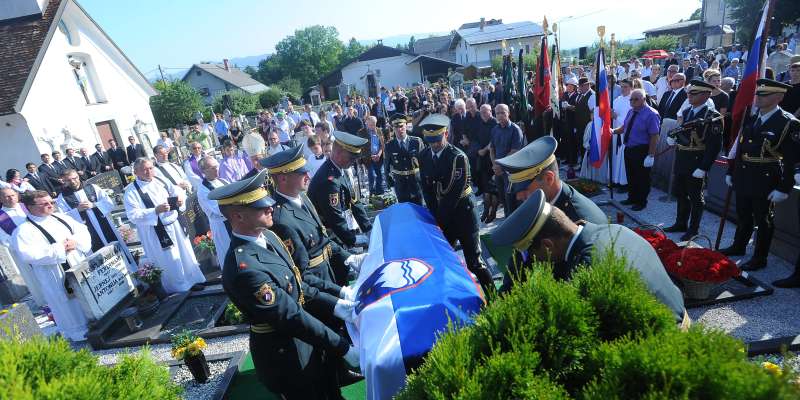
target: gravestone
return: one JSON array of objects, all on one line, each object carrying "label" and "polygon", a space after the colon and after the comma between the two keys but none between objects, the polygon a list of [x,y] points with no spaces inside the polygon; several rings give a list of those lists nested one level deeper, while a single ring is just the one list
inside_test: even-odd
[{"label": "gravestone", "polygon": [[94,184],[98,186],[103,189],[109,189],[113,190],[115,194],[120,194],[123,192],[125,184],[122,181],[118,171],[112,170],[107,172],[99,174],[93,177],[86,180],[84,185]]},{"label": "gravestone", "polygon": [[75,266],[66,271],[66,278],[69,285],[78,299],[87,318],[91,321],[96,321],[101,319],[121,302],[133,294],[135,290],[135,286],[127,270],[126,263],[115,242],[99,250]]},{"label": "gravestone", "polygon": [[43,334],[42,333],[36,320],[27,304],[23,303],[15,304],[8,308],[0,311],[0,339],[8,339],[10,335],[22,340]]},{"label": "gravestone", "polygon": [[24,280],[19,271],[15,261],[8,247],[0,245],[0,304],[11,304],[19,301],[28,294],[28,290]]}]

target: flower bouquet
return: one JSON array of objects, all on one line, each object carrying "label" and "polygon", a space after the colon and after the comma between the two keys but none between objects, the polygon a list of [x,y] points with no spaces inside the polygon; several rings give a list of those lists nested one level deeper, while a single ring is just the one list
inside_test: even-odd
[{"label": "flower bouquet", "polygon": [[666,234],[658,228],[649,229],[645,227],[634,228],[634,231],[645,239],[655,250],[662,262],[663,263],[666,257],[679,249],[676,243],[670,239],[666,237]]},{"label": "flower bouquet", "polygon": [[147,284],[150,293],[154,295],[160,300],[168,297],[161,282],[163,270],[157,267],[151,261],[143,261],[140,265],[135,274],[136,277],[139,281]]},{"label": "flower bouquet", "polygon": [[185,365],[188,367],[194,378],[199,383],[204,383],[208,380],[210,373],[207,361],[203,352],[207,345],[203,338],[196,336],[187,330],[173,336],[171,340],[172,345],[171,350],[172,356],[177,360],[184,360]]},{"label": "flower bouquet", "polygon": [[716,251],[704,248],[684,248],[673,252],[664,259],[664,266],[669,273],[681,279],[684,284],[684,292],[688,298],[697,299],[708,299],[712,287],[741,274],[737,265],[727,257]]},{"label": "flower bouquet", "polygon": [[589,180],[585,179],[573,179],[566,182],[573,187],[581,193],[587,197],[592,197],[601,193],[601,188],[600,184],[594,181]]},{"label": "flower bouquet", "polygon": [[201,250],[210,252],[210,253],[214,254],[216,253],[211,231],[209,231],[205,234],[202,234],[197,236],[193,239],[193,243],[197,248]]}]

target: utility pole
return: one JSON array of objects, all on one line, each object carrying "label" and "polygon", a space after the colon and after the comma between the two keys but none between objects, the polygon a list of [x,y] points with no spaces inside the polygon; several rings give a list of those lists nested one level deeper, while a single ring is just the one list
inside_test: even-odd
[{"label": "utility pole", "polygon": [[162,82],[166,82],[164,75],[163,70],[160,64],[158,66],[158,70],[159,70]]}]

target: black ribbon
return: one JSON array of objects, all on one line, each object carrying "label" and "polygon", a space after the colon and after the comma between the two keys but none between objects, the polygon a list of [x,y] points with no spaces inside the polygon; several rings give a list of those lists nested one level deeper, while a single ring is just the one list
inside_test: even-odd
[{"label": "black ribbon", "polygon": [[[90,233],[92,244],[92,250],[97,251],[105,246],[103,239],[107,242],[111,242],[116,240],[116,236],[110,224],[107,219],[98,208],[95,206],[90,209],[78,212]],[[74,190],[68,189],[61,193],[65,201],[72,209],[77,209],[80,202],[76,195]],[[96,191],[92,185],[87,185],[77,190],[83,190],[89,202],[96,203],[97,199]],[[97,232],[94,226],[91,222],[88,216],[88,210],[92,211],[100,226],[101,232]]]}]

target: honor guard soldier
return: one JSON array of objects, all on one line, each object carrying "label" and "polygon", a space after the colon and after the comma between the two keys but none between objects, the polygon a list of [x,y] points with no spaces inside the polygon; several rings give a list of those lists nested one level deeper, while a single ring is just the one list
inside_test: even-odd
[{"label": "honor guard soldier", "polygon": [[391,124],[396,136],[385,145],[385,160],[388,180],[394,188],[398,202],[412,202],[422,206],[422,196],[419,179],[419,155],[424,147],[423,141],[417,137],[408,135],[406,131],[408,119],[405,114],[394,114],[391,118]]},{"label": "honor guard soldier", "polygon": [[449,118],[442,114],[431,114],[420,122],[424,139],[430,145],[420,153],[421,166],[420,170],[422,189],[426,205],[435,219],[449,243],[454,246],[457,240],[461,243],[466,263],[470,271],[476,275],[485,293],[495,290],[491,273],[484,264],[480,256],[479,227],[472,191],[469,163],[465,154],[447,141]]},{"label": "honor guard soldier", "polygon": [[721,149],[722,141],[723,118],[720,113],[705,105],[715,87],[700,80],[693,80],[687,89],[689,106],[681,115],[683,119],[682,126],[670,133],[666,142],[671,146],[676,146],[674,168],[673,193],[677,199],[677,214],[675,224],[664,229],[665,232],[686,232],[681,237],[682,241],[689,240],[698,234],[704,207],[703,189],[705,185],[705,178]]},{"label": "honor guard soldier", "polygon": [[794,184],[794,166],[798,159],[796,147],[791,138],[800,130],[800,122],[789,113],[781,109],[778,105],[791,85],[768,79],[759,79],[757,83],[755,104],[759,113],[746,116],[743,122],[743,128],[737,144],[735,162],[730,163],[725,182],[735,190],[736,196],[737,227],[733,244],[729,247],[722,250],[723,254],[730,256],[744,255],[747,244],[752,234],[754,225],[758,227],[755,243],[755,249],[752,258],[740,266],[745,271],[761,269],[765,267],[774,229],[774,203],[786,200]]},{"label": "honor guard soldier", "polygon": [[613,250],[618,257],[624,256],[628,268],[638,272],[650,292],[661,302],[673,311],[677,322],[688,325],[689,320],[685,310],[682,293],[675,285],[667,274],[656,252],[646,240],[625,226],[613,224],[600,225],[583,221],[579,224],[575,223],[562,211],[548,202],[543,190],[537,190],[497,228],[492,233],[493,243],[503,246],[512,246],[519,251],[527,251],[534,260],[543,261],[549,260],[555,263],[553,271],[556,278],[568,280],[579,265],[590,265],[595,254],[603,255]]},{"label": "honor guard soldier", "polygon": [[[539,189],[544,192],[547,202],[558,207],[574,222],[581,220],[600,225],[608,224],[608,217],[596,204],[569,185],[560,180],[558,163],[555,156],[558,144],[557,140],[550,136],[544,136],[532,142],[517,152],[495,161],[508,173],[512,192],[520,203],[524,201]],[[511,289],[516,279],[522,278],[533,261],[527,251],[514,249],[507,265],[507,273],[500,291],[505,292]]]},{"label": "honor guard soldier", "polygon": [[306,284],[283,241],[268,228],[273,226],[272,213],[274,202],[263,187],[267,171],[262,171],[255,176],[220,187],[209,192],[209,199],[217,201],[221,210],[232,226],[231,244],[225,259],[222,277],[224,289],[233,303],[241,310],[251,324],[249,346],[258,376],[268,389],[288,399],[341,399],[334,369],[323,368],[324,357],[343,357],[351,365],[358,365],[358,351],[343,337],[326,326],[312,315],[332,315],[345,320],[352,320],[355,303],[328,294]]},{"label": "honor guard soldier", "polygon": [[[372,226],[364,207],[358,200],[360,196],[354,189],[350,178],[345,170],[354,164],[368,140],[342,131],[333,131],[334,140],[332,153],[330,157],[319,169],[309,185],[308,195],[321,218],[323,224],[332,231],[344,246],[366,245],[367,241],[366,233],[370,231]],[[355,230],[351,230],[347,220],[348,216],[353,218],[364,234],[357,234]]]}]

